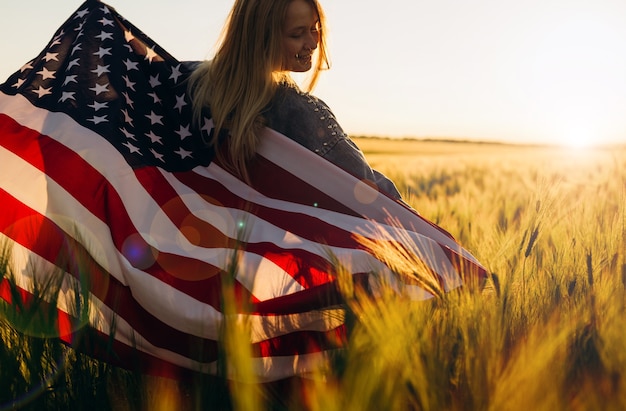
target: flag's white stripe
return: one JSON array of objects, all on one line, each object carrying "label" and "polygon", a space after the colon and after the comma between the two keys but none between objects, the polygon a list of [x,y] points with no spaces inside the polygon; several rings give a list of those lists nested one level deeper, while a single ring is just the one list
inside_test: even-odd
[{"label": "flag's white stripe", "polygon": [[[238,322],[250,324],[250,342],[255,343],[297,331],[328,331],[336,328],[343,324],[344,316],[343,310],[337,309],[331,309],[323,311],[314,311],[296,314],[264,316],[252,314],[238,314]],[[47,276],[52,274],[64,276],[63,292],[57,303],[57,307],[70,315],[74,314],[69,308],[74,300],[73,290],[80,285],[79,280],[70,274],[61,271],[52,263],[0,233],[0,244],[3,250],[8,246],[11,268],[15,274],[15,284],[26,290],[33,290],[35,281],[45,281]],[[172,328],[206,339],[217,340],[220,332],[223,316],[219,313],[215,315],[183,320],[197,322],[201,331],[194,333],[169,324]],[[91,297],[99,302],[94,306],[97,310],[90,310],[90,321],[92,325],[107,335],[111,330],[98,325],[103,321],[111,318],[111,309],[103,302],[92,295]],[[152,296],[158,303],[163,297],[163,290]],[[186,310],[184,303],[179,309]]]},{"label": "flag's white stripe", "polygon": [[[221,320],[221,314],[208,304],[202,303],[186,294],[162,282],[151,275],[132,266],[124,256],[118,252],[111,240],[107,227],[80,204],[70,195],[42,172],[12,153],[1,147],[0,156],[3,160],[2,167],[8,166],[10,170],[20,172],[18,176],[8,173],[1,173],[0,182],[5,190],[29,207],[45,216],[65,230],[68,234],[84,245],[98,263],[121,282],[131,288],[135,299],[148,311],[165,323],[179,330],[196,335],[206,335],[216,336],[218,329],[213,322]],[[30,192],[23,188],[32,182],[40,182],[35,186],[48,195],[48,201],[43,201],[39,195],[23,195]],[[206,329],[206,321],[213,326]]]},{"label": "flag's white stripe", "polygon": [[[123,284],[126,284],[118,252],[110,241],[101,241],[110,238],[110,232],[109,227],[87,210],[60,186],[43,172],[13,153],[0,146],[0,157],[2,161],[0,165],[0,186],[19,201],[51,220],[72,237],[79,240],[89,247],[90,254],[96,262]],[[17,222],[19,230],[26,230],[30,229],[28,222]]]},{"label": "flag's white stripe", "polygon": [[[231,226],[242,220],[249,229],[244,238],[248,243],[263,242],[270,242],[285,250],[300,249],[327,260],[336,259],[352,274],[368,272],[374,272],[378,275],[387,277],[391,276],[389,268],[364,250],[323,245],[277,228],[272,224],[249,213],[217,206],[207,202],[177,179],[167,173],[162,174],[180,195],[187,208],[196,216],[207,222],[220,221],[222,227],[235,230]],[[296,284],[295,280],[266,259],[245,258],[236,278],[263,301],[271,298],[290,293],[290,289]],[[320,209],[304,210],[305,206],[301,206],[283,201],[271,199],[257,192],[217,166],[211,165],[210,170],[195,170],[205,177],[212,178],[223,182],[239,196],[254,197],[254,203],[282,211],[300,213],[311,211],[319,214]],[[374,224],[359,218],[322,210],[321,214],[329,215],[325,222],[332,224],[334,220],[339,228],[352,231],[358,226]],[[438,250],[438,257],[443,255],[440,246],[435,242],[417,233],[410,233],[411,239],[410,246],[423,246],[424,255],[428,255],[425,251],[434,249]],[[436,258],[428,261],[432,264],[432,269],[439,273],[456,273],[447,259]],[[409,287],[417,300],[432,297],[422,295],[423,290]],[[379,239],[383,238],[371,230],[363,236]],[[352,220],[354,225],[346,224],[341,217]],[[241,214],[237,219],[232,217],[237,211]],[[393,233],[393,228],[388,226],[389,233]]]},{"label": "flag's white stripe", "polygon": [[[445,285],[451,289],[460,285],[460,277],[444,254],[439,244],[431,238],[411,230],[403,230],[404,236],[392,236],[400,229],[387,224],[372,222],[364,219],[318,208],[268,198],[215,165],[211,165],[210,169],[196,168],[195,172],[204,177],[224,182],[234,194],[249,199],[253,199],[254,203],[283,212],[301,213],[313,216],[344,231],[353,232],[357,230],[360,235],[373,240],[383,240],[390,236],[410,249],[418,248],[418,253],[429,266],[444,279]],[[246,224],[250,223],[251,229],[249,234],[246,238],[248,242],[270,241],[285,249],[298,248],[327,259],[331,252],[352,273],[373,271],[386,272],[387,268],[365,251],[327,246],[323,247],[318,243],[300,237],[292,233],[288,237],[278,238],[274,234],[284,235],[284,231],[271,229],[271,224],[250,214],[241,212]],[[221,212],[218,206],[214,206],[193,195],[184,195],[183,199],[188,207],[197,217],[202,218],[200,210],[204,207],[209,210],[207,217],[218,215],[221,222],[227,220],[231,214]],[[179,192],[190,194],[193,190],[185,186],[172,176],[168,181]],[[434,252],[437,258],[429,258]]]},{"label": "flag's white stripe", "polygon": [[[255,357],[249,359],[249,363],[254,371],[258,383],[274,381],[298,375],[304,377],[317,371],[328,359],[329,351],[295,355],[267,357]],[[217,361],[206,363],[200,362],[163,348],[157,347],[146,340],[138,333],[122,318],[116,316],[115,323],[116,332],[115,339],[142,352],[149,354],[175,365],[198,372],[217,375]],[[98,329],[106,335],[110,332],[111,323],[107,321],[116,315],[103,303],[99,308],[102,312],[102,320]],[[237,379],[237,374],[230,368],[227,372],[227,379]]]},{"label": "flag's white stripe", "polygon": [[119,195],[138,232],[151,234],[144,236],[144,240],[155,248],[160,249],[158,240],[162,238],[169,238],[178,229],[168,218],[137,179],[132,169],[128,165],[121,154],[103,138],[96,133],[78,124],[70,117],[63,113],[50,112],[34,106],[21,95],[10,96],[0,92],[0,111],[9,115],[16,121],[26,127],[48,136],[69,148],[80,156],[106,178]]},{"label": "flag's white stripe", "polygon": [[[338,167],[319,156],[305,154],[306,148],[291,140],[283,137],[280,133],[266,127],[262,132],[261,144],[257,152],[262,156],[336,199],[341,199],[343,204],[360,214],[381,221],[385,221],[387,211],[395,218],[405,221],[411,221],[419,232],[456,251],[471,261],[478,262],[469,252],[461,247],[453,240],[429,224],[415,218],[412,212],[404,207],[365,184],[360,183],[358,179],[345,173],[348,177],[338,182],[336,176]],[[286,149],[294,153],[301,152],[304,154],[287,156],[280,154]],[[370,207],[373,200],[378,202],[379,207]],[[332,180],[334,184],[327,184]]]},{"label": "flag's white stripe", "polygon": [[[302,377],[315,372],[328,360],[329,351],[318,352],[296,355],[265,357],[253,357],[248,360],[255,374],[258,383],[273,381],[290,377],[297,375]],[[198,372],[217,375],[217,361],[206,363],[200,362],[163,348],[155,346],[146,340],[139,334],[122,318],[116,316],[115,325],[116,330],[115,339],[129,346],[175,365]],[[114,315],[106,306],[102,305],[103,318],[112,319]],[[230,366],[227,372],[227,379],[236,380],[238,376]],[[107,333],[111,326],[109,322],[101,321],[101,332]]]},{"label": "flag's white stripe", "polygon": [[[173,328],[189,333],[207,338],[216,338],[222,315],[211,306],[200,302],[177,290],[148,274],[131,266],[124,256],[119,254],[110,240],[108,229],[101,221],[93,216],[53,181],[46,178],[42,172],[20,158],[0,147],[0,155],[4,160],[2,167],[7,166],[34,184],[38,181],[46,183],[48,187],[38,184],[30,186],[49,194],[50,202],[41,204],[41,196],[21,195],[31,191],[23,190],[24,180],[12,178],[3,178],[7,173],[0,174],[0,182],[5,190],[31,208],[55,222],[71,236],[78,239],[86,246],[93,257],[104,256],[98,263],[107,271],[114,269],[112,273],[118,280],[132,289],[134,298],[148,311]],[[298,284],[294,285],[290,282],[283,284],[279,280],[285,277],[280,269],[254,254],[249,253],[239,263],[252,268],[243,271],[266,273],[250,280],[260,282],[262,287],[265,280],[269,299],[277,294],[294,292],[303,288]],[[268,335],[263,327],[274,320],[255,318],[258,327],[255,333],[259,335]],[[297,323],[296,317],[285,317],[285,323]],[[295,329],[277,330],[279,335],[293,331]],[[63,215],[55,211],[60,205],[63,209]],[[130,278],[129,282],[124,282],[123,278]],[[13,248],[22,247],[16,243]],[[253,267],[264,265],[261,269]],[[309,318],[317,316],[313,313]]]},{"label": "flag's white stripe", "polygon": [[[4,189],[30,207],[49,217],[67,231],[88,244],[99,243],[100,238],[109,238],[108,229],[94,216],[77,203],[74,198],[39,170],[3,148],[0,155],[3,159],[0,180]],[[138,270],[133,269],[124,261],[125,271],[118,268],[119,260],[110,258],[114,248],[109,242],[99,245],[93,253],[103,267],[111,272],[134,272],[137,276],[130,276],[137,281],[129,281],[135,297],[149,312],[153,312],[159,319],[173,328],[205,338],[218,339],[222,315],[206,304],[202,304]],[[341,324],[341,316],[330,317],[319,313],[308,313],[304,315],[278,316],[269,319],[274,327],[267,327],[268,319],[259,316],[250,316],[253,335],[259,340],[289,333],[296,330],[311,329],[324,330],[333,328]],[[215,364],[201,364],[169,351],[153,346],[135,332],[127,322],[118,317],[116,321],[116,339],[130,346],[138,341],[142,350],[165,360],[188,368],[210,372],[215,369]],[[276,358],[253,359],[255,367],[263,378],[275,379],[293,375],[293,371],[302,372],[308,371],[305,358],[324,358],[323,352],[308,355]],[[12,264],[12,269],[16,270],[20,286],[26,289],[33,289],[27,273],[34,265],[56,270],[50,263],[1,234],[1,244],[11,243],[13,256],[22,256],[20,263]],[[110,332],[106,320],[114,315],[104,303],[93,301],[99,309],[93,311],[92,322],[104,333]],[[37,193],[49,193],[63,204],[63,214],[55,213],[56,201],[49,203]],[[59,308],[68,311],[67,303],[59,299]],[[72,217],[66,214],[69,208],[76,210]],[[36,189],[23,191],[25,183]],[[169,318],[171,313],[181,313],[185,315]],[[45,134],[55,134],[48,130],[41,130]],[[18,170],[20,178],[12,178]],[[46,273],[47,269],[42,269],[41,274]],[[173,304],[168,307],[167,300]]]},{"label": "flag's white stripe", "polygon": [[[219,334],[220,325],[223,317],[221,313],[209,305],[199,301],[144,272],[136,269],[126,263],[123,272],[128,280],[127,284],[132,291],[133,298],[145,309],[161,321],[174,329],[190,334],[206,338],[216,339]],[[50,274],[54,268],[50,263],[0,233],[0,239],[4,242],[11,244],[11,254],[26,256],[12,264],[12,269],[18,270],[21,277],[29,276],[28,271],[32,262],[37,262],[38,266],[49,267],[51,271],[42,271],[46,274]],[[88,239],[85,243],[90,244]]]},{"label": "flag's white stripe", "polygon": [[[90,295],[89,323],[91,327],[109,336],[115,322],[115,340],[140,351],[154,356],[168,362],[191,370],[215,375],[217,371],[217,362],[203,363],[167,349],[156,346],[147,340],[126,321],[95,296]],[[311,313],[299,316],[287,316],[265,319],[262,326],[254,320],[259,316],[252,316],[242,321],[250,320],[252,331],[252,343],[273,337],[266,332],[273,328],[269,325],[270,321],[275,328],[280,328],[283,332],[275,335],[286,334],[290,331],[305,330],[330,330],[342,324],[344,318],[342,314],[327,312],[321,317]],[[315,366],[326,360],[328,354],[321,352],[301,355],[258,358],[249,359],[260,383],[293,376],[294,372],[298,375],[310,373],[316,370]],[[21,275],[16,276],[16,285],[26,290],[33,289],[33,279],[28,273],[32,267],[38,267],[44,270],[55,270],[54,266],[27,250],[14,243],[15,247],[11,258],[13,267],[20,267]],[[73,292],[77,279],[65,273],[63,289],[59,296],[57,307],[66,314],[73,315],[73,311],[67,306],[75,300]],[[0,241],[11,241],[4,236]],[[231,372],[229,378],[237,377]]]},{"label": "flag's white stripe", "polygon": [[[73,233],[87,244],[91,245],[90,252],[94,258],[101,249],[105,255],[115,254],[117,263],[117,253],[111,242],[99,242],[97,247],[92,246],[101,238],[109,238],[106,226],[102,222],[91,215],[68,194],[53,181],[47,179],[43,173],[12,153],[0,148],[0,156],[5,160],[2,165],[13,171],[20,170],[19,175],[32,183],[39,181],[47,185],[36,184],[30,187],[36,188],[35,192],[46,192],[46,188],[53,194],[50,198],[59,199],[42,205],[35,201],[18,195],[31,192],[21,189],[24,182],[19,179],[0,179],[5,189],[20,200],[43,215],[47,214],[68,233]],[[299,330],[326,330],[338,326],[340,321],[336,311],[333,315],[335,321],[327,322],[328,313],[313,312],[304,314],[265,317],[259,316],[250,316],[254,342]],[[191,306],[199,303],[181,293],[176,294],[169,286],[136,269],[143,287],[148,288],[145,300],[152,301],[155,295],[170,295],[175,303],[175,308],[171,311],[189,314],[198,311]],[[211,315],[192,318],[188,315],[183,319],[177,318],[164,322],[176,329],[207,338],[217,338],[217,330],[222,317],[218,312]],[[21,279],[28,277],[28,269],[34,260],[44,267],[43,273],[52,272],[55,267],[18,244],[13,243],[14,255],[29,256],[20,264],[13,265],[13,269],[20,269],[21,275],[17,277]],[[272,267],[265,267],[242,271],[268,273],[257,277],[256,282],[269,282],[268,290],[279,290],[285,286],[277,282],[281,276],[272,275]],[[150,309],[151,303],[142,303],[145,308],[163,320],[163,300],[153,301],[159,309],[156,313]],[[51,212],[60,202],[64,207],[65,215],[60,218],[58,213]],[[117,264],[116,271],[120,273],[134,270],[128,263],[124,261],[124,269]],[[194,323],[198,324],[202,331],[194,330],[189,327],[180,327],[181,324],[189,325]],[[139,291],[142,287],[133,287],[135,297],[142,301]],[[112,268],[105,264],[114,260],[110,258],[104,258],[102,266],[108,270]],[[370,271],[378,261],[372,259],[372,267],[363,267],[359,271]],[[216,322],[215,326],[206,327],[210,319]],[[346,249],[346,262],[353,256]],[[91,224],[78,224],[78,221],[89,222]],[[20,283],[26,289],[30,284]],[[212,310],[209,305],[202,308]],[[35,195],[36,199],[41,200],[41,196]],[[0,176],[9,176],[7,172]],[[2,235],[6,242],[10,240]]]},{"label": "flag's white stripe", "polygon": [[[106,178],[118,193],[135,227],[145,241],[159,251],[193,258],[206,262],[222,269],[228,269],[232,249],[208,249],[195,246],[188,241],[166,215],[137,179],[133,171],[115,149],[101,137],[93,132],[77,124],[68,116],[62,113],[51,113],[33,106],[22,95],[10,96],[0,93],[0,111],[10,115],[21,124],[53,138],[78,153]],[[287,293],[299,291],[303,288],[280,268],[270,261],[260,261],[262,257],[244,251],[241,256],[243,263],[250,267],[262,264],[266,267],[272,267],[272,275],[279,275],[278,283],[285,285],[281,288]],[[263,300],[276,295],[265,293],[261,290],[257,290],[257,297]],[[144,276],[140,274],[139,278],[126,278],[125,283],[141,283]],[[64,207],[64,212],[67,217],[76,218],[83,214],[85,210],[80,210],[74,215],[67,215],[69,210]],[[137,270],[128,270],[126,275],[137,276]],[[54,197],[60,195],[67,198],[66,194],[48,192]],[[254,286],[248,281],[245,285],[252,291]],[[109,267],[104,261],[102,266]]]},{"label": "flag's white stripe", "polygon": [[[234,194],[240,198],[244,198],[254,203],[265,207],[283,212],[308,215],[350,233],[354,232],[355,227],[359,227],[363,230],[359,234],[372,239],[378,238],[379,227],[391,232],[398,229],[381,221],[375,223],[361,217],[353,216],[321,208],[270,198],[262,194],[213,163],[209,168],[201,167],[195,167],[194,172],[203,177],[221,182]],[[333,181],[348,179],[352,179],[351,175],[339,170],[334,176]],[[169,180],[171,184],[176,187],[177,191],[182,192],[182,187]],[[188,192],[192,193],[194,189],[188,189]],[[406,231],[410,231],[410,227],[406,227]],[[341,196],[334,198],[342,200]],[[280,151],[280,146],[275,148]],[[189,199],[185,195],[185,200]],[[285,155],[281,157],[289,157]]]},{"label": "flag's white stripe", "polygon": [[11,96],[0,93],[0,111],[5,113],[24,126],[48,136],[69,148],[80,156],[100,173],[117,192],[133,224],[146,242],[159,251],[182,255],[188,255],[213,264],[215,260],[206,260],[206,249],[199,248],[194,251],[195,246],[189,243],[182,250],[172,239],[178,231],[176,227],[137,179],[132,169],[117,150],[103,138],[94,132],[75,123],[73,119],[63,113],[54,113],[35,107],[21,95]]},{"label": "flag's white stripe", "polygon": [[[181,199],[193,215],[214,226],[213,222],[218,222],[216,227],[227,235],[235,230],[239,222],[245,222],[246,231],[244,238],[247,243],[269,242],[285,250],[296,249],[303,250],[321,258],[329,260],[331,254],[346,264],[346,268],[353,273],[388,270],[387,268],[365,251],[331,246],[324,246],[316,242],[300,237],[293,233],[286,232],[272,224],[250,213],[219,206],[207,202],[193,190],[185,185],[168,173],[163,173],[164,177],[179,194]],[[300,290],[293,278],[267,259],[255,258],[253,254],[244,256],[243,264],[237,278],[258,298],[265,300],[277,296],[276,291],[282,289],[286,290],[280,294],[287,294],[291,292]],[[302,212],[301,207],[292,207],[284,201],[275,201],[255,192],[255,203],[289,212]],[[209,175],[227,180],[227,185],[240,187],[243,183],[236,179],[228,180],[231,175],[225,172],[222,176],[217,166],[212,167]],[[366,220],[349,217],[354,219],[355,224]],[[332,217],[340,223],[342,219]],[[339,213],[328,212],[335,215]],[[270,284],[278,285],[269,287]],[[353,225],[350,229],[355,230]]]},{"label": "flag's white stripe", "polygon": [[[225,234],[235,231],[239,223],[243,221],[249,229],[244,237],[247,243],[270,242],[283,249],[299,249],[328,260],[333,256],[351,273],[375,272],[379,275],[387,277],[391,275],[388,268],[366,251],[332,246],[325,246],[280,229],[272,224],[247,212],[214,205],[206,201],[193,190],[169,173],[162,172],[163,176],[179,195],[191,213],[210,224],[216,221]],[[373,239],[385,239],[379,234],[381,229],[389,236],[399,229],[383,224],[369,222],[363,219],[313,207],[305,206],[268,198],[214,164],[207,168],[199,167],[195,170],[199,175],[222,182],[236,195],[263,206],[283,212],[311,214],[315,217],[323,216],[319,219],[351,233],[359,226],[363,236]],[[255,259],[253,255],[247,255],[242,262],[237,278],[243,284],[258,298],[263,301],[279,295],[289,294],[293,288],[298,291],[295,280],[268,260],[262,259]],[[444,279],[445,289],[459,287],[461,280],[456,271],[435,241],[418,233],[407,231],[404,238],[396,236],[395,240],[399,241],[411,249],[418,248],[420,256],[428,257],[435,253],[435,258],[423,258],[424,262]],[[422,289],[418,287],[408,287],[415,299],[431,298],[431,295],[425,296]]]}]

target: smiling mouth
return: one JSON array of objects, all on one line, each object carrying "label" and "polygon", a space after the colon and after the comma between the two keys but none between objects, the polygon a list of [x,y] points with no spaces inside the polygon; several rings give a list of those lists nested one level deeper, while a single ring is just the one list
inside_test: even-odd
[{"label": "smiling mouth", "polygon": [[308,63],[311,59],[311,54],[304,55],[296,54],[295,57],[298,62],[303,63]]}]

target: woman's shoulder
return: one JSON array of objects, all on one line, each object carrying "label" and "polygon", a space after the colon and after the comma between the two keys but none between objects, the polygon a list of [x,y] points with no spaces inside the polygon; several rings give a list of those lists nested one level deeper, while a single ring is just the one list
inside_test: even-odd
[{"label": "woman's shoulder", "polygon": [[312,94],[301,90],[296,84],[280,83],[269,107],[269,110],[287,111],[292,115],[298,114],[303,115],[316,116],[316,113],[324,112],[331,114],[331,110],[323,100]]}]

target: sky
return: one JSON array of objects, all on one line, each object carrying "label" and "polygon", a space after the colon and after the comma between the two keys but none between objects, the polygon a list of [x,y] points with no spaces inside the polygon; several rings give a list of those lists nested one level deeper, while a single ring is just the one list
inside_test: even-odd
[{"label": "sky", "polygon": [[[524,143],[549,143],[576,146],[610,143],[626,143],[626,0],[320,0],[328,19],[332,69],[324,73],[314,93],[328,104],[346,132],[354,136],[437,138]],[[198,60],[210,58],[233,0],[111,0],[106,2],[179,60]],[[4,1],[0,8],[3,19],[0,30],[0,82],[42,50],[60,25],[81,5],[81,1],[30,0],[26,1]]]}]

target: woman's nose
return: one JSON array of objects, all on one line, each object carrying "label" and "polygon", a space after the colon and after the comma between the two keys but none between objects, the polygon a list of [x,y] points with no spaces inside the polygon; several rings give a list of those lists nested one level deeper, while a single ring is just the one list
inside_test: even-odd
[{"label": "woman's nose", "polygon": [[311,50],[315,50],[317,48],[319,40],[319,34],[316,30],[312,32],[311,31],[307,42],[307,47],[311,49]]}]

